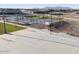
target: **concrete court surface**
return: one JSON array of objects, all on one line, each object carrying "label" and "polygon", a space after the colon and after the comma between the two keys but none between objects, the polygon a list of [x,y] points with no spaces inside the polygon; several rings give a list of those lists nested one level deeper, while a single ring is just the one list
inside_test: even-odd
[{"label": "concrete court surface", "polygon": [[79,53],[79,38],[78,37],[74,37],[63,33],[58,33],[52,32],[50,36],[50,32],[48,30],[44,29],[42,29],[42,30],[29,27],[26,28],[28,29],[20,30],[15,32],[9,33],[11,34],[6,34],[0,35],[0,53],[8,53],[6,54],[10,53],[15,54],[15,53],[20,54],[50,54],[59,53],[57,54],[64,53]]}]

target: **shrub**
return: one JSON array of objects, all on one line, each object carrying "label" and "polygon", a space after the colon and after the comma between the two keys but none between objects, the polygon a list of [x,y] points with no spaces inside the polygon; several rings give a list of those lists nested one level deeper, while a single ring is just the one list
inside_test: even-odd
[{"label": "shrub", "polygon": [[60,22],[51,23],[49,26],[50,28],[53,27],[57,29],[59,28],[63,28],[64,26],[68,24],[68,22],[64,21],[58,21]]}]

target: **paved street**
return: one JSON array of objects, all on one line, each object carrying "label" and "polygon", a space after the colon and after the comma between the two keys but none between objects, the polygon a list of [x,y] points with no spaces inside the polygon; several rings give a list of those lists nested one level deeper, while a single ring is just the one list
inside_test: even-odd
[{"label": "paved street", "polygon": [[27,29],[21,30],[15,32],[9,33],[11,34],[6,34],[0,35],[0,53],[79,53],[79,38],[77,37],[73,37],[69,35],[62,33],[56,33],[52,32],[50,36],[50,32],[48,30],[44,29],[41,29],[43,30],[33,28],[27,27]]}]

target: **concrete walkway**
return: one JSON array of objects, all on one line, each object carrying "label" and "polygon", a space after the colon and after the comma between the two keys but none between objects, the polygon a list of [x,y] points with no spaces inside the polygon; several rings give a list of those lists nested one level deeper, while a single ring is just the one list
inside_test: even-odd
[{"label": "concrete walkway", "polygon": [[21,30],[14,32],[13,32],[9,34],[0,35],[0,53],[79,53],[79,38],[78,37],[74,37],[63,33],[58,33],[52,32],[50,36],[50,32],[48,30],[44,29],[41,29],[43,30],[33,28],[27,27],[27,29]]}]

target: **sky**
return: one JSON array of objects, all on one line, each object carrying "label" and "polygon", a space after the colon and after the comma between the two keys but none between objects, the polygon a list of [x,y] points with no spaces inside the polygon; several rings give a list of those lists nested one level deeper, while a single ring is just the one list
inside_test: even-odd
[{"label": "sky", "polygon": [[79,4],[0,4],[0,8],[38,8],[51,7],[67,7],[74,8],[77,9],[75,8],[79,9]]}]

